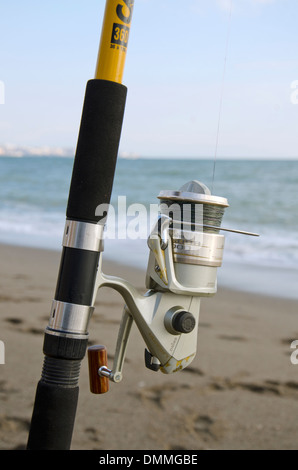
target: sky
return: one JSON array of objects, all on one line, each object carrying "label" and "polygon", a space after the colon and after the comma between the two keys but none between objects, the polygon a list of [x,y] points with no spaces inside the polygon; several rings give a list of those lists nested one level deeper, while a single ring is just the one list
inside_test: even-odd
[{"label": "sky", "polygon": [[[127,102],[119,152],[147,157],[236,158],[298,158],[298,66],[297,25],[298,3],[294,0],[231,0],[140,0],[135,1],[123,82],[128,88]],[[1,4],[0,32],[0,145],[65,147],[75,148],[77,140],[86,82],[94,76],[105,4],[105,0],[55,0],[42,2],[35,0],[16,0]]]}]

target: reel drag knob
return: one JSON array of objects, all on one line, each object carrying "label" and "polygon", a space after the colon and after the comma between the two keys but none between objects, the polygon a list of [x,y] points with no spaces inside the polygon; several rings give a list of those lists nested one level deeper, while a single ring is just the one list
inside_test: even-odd
[{"label": "reel drag knob", "polygon": [[178,313],[173,317],[172,322],[173,329],[180,333],[185,333],[185,334],[189,333],[194,330],[195,324],[195,319],[193,315],[189,312],[184,311]]},{"label": "reel drag knob", "polygon": [[187,334],[192,332],[195,327],[196,323],[195,318],[193,314],[184,310],[173,308],[166,313],[164,321],[165,326],[168,332],[175,335],[182,333]]},{"label": "reel drag knob", "polygon": [[[110,372],[107,367],[107,350],[105,346],[101,345],[96,345],[88,348],[88,355],[89,377],[90,391],[94,394],[101,394],[105,393],[109,391],[109,380],[108,376]],[[101,368],[101,371],[106,370],[107,372],[107,376],[104,376],[98,372]]]}]

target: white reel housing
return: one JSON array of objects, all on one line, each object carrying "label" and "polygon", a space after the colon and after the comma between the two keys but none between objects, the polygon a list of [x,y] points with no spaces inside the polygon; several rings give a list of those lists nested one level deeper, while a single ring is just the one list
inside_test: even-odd
[{"label": "white reel housing", "polygon": [[179,191],[162,191],[158,197],[162,201],[159,218],[148,239],[150,251],[146,279],[147,294],[142,295],[128,282],[124,279],[104,275],[99,267],[97,282],[97,288],[105,286],[113,288],[121,294],[126,303],[120,327],[114,359],[114,365],[112,370],[102,367],[99,374],[117,383],[121,380],[125,353],[132,322],[135,322],[148,348],[145,352],[145,362],[148,369],[159,370],[167,374],[183,369],[190,364],[196,354],[200,304],[200,297],[213,295],[216,291],[216,283],[217,267],[221,265],[224,245],[224,236],[219,234],[220,224],[224,208],[228,206],[226,199],[213,196],[204,184],[193,181],[183,186]]},{"label": "white reel housing", "polygon": [[122,371],[128,339],[133,321],[135,322],[146,344],[145,357],[146,366],[150,369],[168,374],[183,369],[191,363],[196,354],[200,304],[201,297],[214,295],[217,290],[217,269],[222,264],[224,244],[224,236],[219,232],[226,231],[255,236],[259,234],[220,227],[222,218],[228,203],[225,198],[213,196],[205,185],[197,181],[191,181],[183,186],[177,191],[161,191],[158,197],[161,201],[159,218],[148,239],[150,251],[146,276],[146,286],[148,290],[145,295],[141,295],[130,283],[123,279],[104,275],[99,265],[95,294],[98,288],[105,286],[113,288],[121,294],[126,303],[120,326],[112,371],[105,364],[97,370],[100,380],[109,379],[116,382],[122,381]]}]

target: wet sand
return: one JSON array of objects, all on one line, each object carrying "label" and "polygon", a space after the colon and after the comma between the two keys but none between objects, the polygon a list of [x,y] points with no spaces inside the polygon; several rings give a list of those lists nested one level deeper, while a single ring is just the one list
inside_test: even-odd
[{"label": "wet sand", "polygon": [[[110,391],[103,395],[92,395],[89,390],[87,357],[83,360],[80,378],[80,394],[72,444],[72,450],[183,450],[218,449],[297,449],[298,366],[291,363],[291,343],[298,338],[298,301],[223,289],[220,285],[215,297],[202,299],[197,356],[187,369],[172,375],[166,375],[148,370],[144,364],[144,342],[134,324],[129,342],[123,380],[120,384],[110,384]],[[60,253],[50,251],[0,245],[0,339],[5,345],[5,364],[0,366],[0,450],[24,449],[26,445],[36,386],[40,377],[43,360],[42,349],[44,329],[47,325],[59,267]],[[96,309],[90,324],[90,344],[106,344],[110,366],[112,362],[123,305],[121,295],[104,287],[97,296]],[[104,272],[129,279],[135,286],[144,291],[145,273],[136,269],[104,261]]]}]

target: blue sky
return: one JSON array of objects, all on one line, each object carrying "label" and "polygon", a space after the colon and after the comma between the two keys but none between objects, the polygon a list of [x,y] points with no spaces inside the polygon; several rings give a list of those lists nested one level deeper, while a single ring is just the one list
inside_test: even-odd
[{"label": "blue sky", "polygon": [[[295,91],[290,85],[298,79],[297,24],[298,4],[295,0],[233,0],[230,22],[230,0],[135,0],[135,4],[123,83],[129,88],[120,151],[144,156],[161,157],[203,157],[214,158],[220,105],[227,35],[230,30],[217,151],[217,157],[298,157],[298,104],[292,103]],[[5,103],[0,105],[0,145],[10,144],[30,146],[75,147],[77,139],[86,81],[94,76],[105,1],[53,0],[49,2],[15,0],[14,2],[2,2],[0,24],[0,80],[5,84]]]}]

